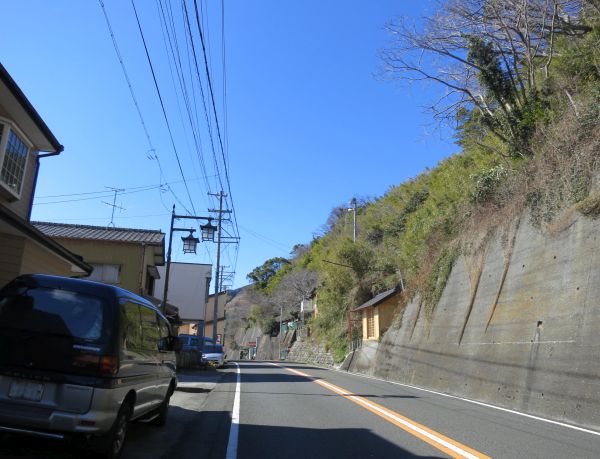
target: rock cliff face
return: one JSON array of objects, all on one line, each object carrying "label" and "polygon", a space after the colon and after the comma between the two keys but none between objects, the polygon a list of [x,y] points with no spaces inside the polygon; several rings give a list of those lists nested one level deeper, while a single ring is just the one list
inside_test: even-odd
[{"label": "rock cliff face", "polygon": [[461,256],[455,264],[440,301],[432,311],[425,311],[417,297],[412,300],[386,333],[374,354],[372,348],[368,359],[354,358],[350,364],[350,371],[366,372],[383,378],[429,388],[513,409],[600,429],[600,221],[572,214],[551,231],[541,231],[531,226],[527,217],[523,217],[503,234],[498,234],[472,254]]}]

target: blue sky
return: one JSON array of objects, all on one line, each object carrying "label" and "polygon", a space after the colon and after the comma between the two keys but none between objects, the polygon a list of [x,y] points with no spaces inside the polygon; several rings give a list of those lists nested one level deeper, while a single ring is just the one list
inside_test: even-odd
[{"label": "blue sky", "polygon": [[[379,70],[378,50],[390,40],[383,26],[397,15],[416,17],[426,13],[432,2],[334,0],[260,1],[225,0],[227,124],[223,115],[221,1],[207,0],[202,10],[220,126],[225,133],[232,195],[241,239],[234,287],[246,284],[245,275],[268,258],[288,255],[294,244],[309,242],[335,206],[349,201],[353,196],[376,197],[457,150],[449,138],[442,139],[422,107],[435,98],[434,88],[406,87],[376,77]],[[32,219],[107,226],[111,217],[109,193],[54,197],[50,196],[101,191],[110,186],[129,190],[117,198],[116,226],[168,230],[173,194],[157,187],[166,180],[183,205],[191,209],[164,120],[130,1],[104,0],[104,4],[162,169],[162,178],[155,160],[149,159],[149,147],[120,66],[98,1],[23,1],[4,4],[0,59],[66,149],[59,157],[43,159]],[[198,85],[194,87],[193,120],[197,112],[201,149],[199,153],[189,126],[184,100],[173,82],[159,14],[159,1],[136,0],[136,5],[196,213],[204,216],[215,203],[207,198],[207,189],[219,191]],[[215,245],[205,245],[196,256],[182,255],[179,237],[174,237],[173,260],[208,263],[215,261]],[[181,51],[186,47],[180,1],[172,1],[171,9]],[[232,245],[225,252],[223,263],[232,267],[236,258]],[[193,82],[193,67],[182,61],[189,78]],[[199,154],[203,158],[208,178],[204,179]],[[146,192],[130,188],[155,185]],[[186,213],[179,203],[177,213]]]}]

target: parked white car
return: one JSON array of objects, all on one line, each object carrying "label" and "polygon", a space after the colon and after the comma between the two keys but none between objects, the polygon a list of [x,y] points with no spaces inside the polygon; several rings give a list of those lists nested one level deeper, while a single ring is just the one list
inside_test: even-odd
[{"label": "parked white car", "polygon": [[202,364],[214,364],[220,368],[224,366],[224,356],[223,347],[221,344],[207,343],[205,341],[202,356]]}]

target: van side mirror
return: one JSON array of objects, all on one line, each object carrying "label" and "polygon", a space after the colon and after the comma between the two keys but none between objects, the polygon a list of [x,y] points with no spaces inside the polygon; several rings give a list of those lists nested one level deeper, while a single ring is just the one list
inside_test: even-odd
[{"label": "van side mirror", "polygon": [[165,337],[161,338],[160,338],[158,342],[158,350],[161,351],[170,351],[170,345],[169,338],[163,338]]}]

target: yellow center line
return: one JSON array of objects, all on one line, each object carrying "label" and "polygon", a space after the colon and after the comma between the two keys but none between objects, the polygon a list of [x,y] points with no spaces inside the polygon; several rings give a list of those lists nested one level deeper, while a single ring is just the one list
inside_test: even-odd
[{"label": "yellow center line", "polygon": [[491,459],[490,457],[439,433],[396,412],[365,398],[352,393],[340,387],[323,380],[317,379],[310,375],[300,371],[277,364],[272,364],[290,372],[309,379],[323,387],[351,401],[373,413],[452,457],[458,459],[466,458],[471,459]]}]

